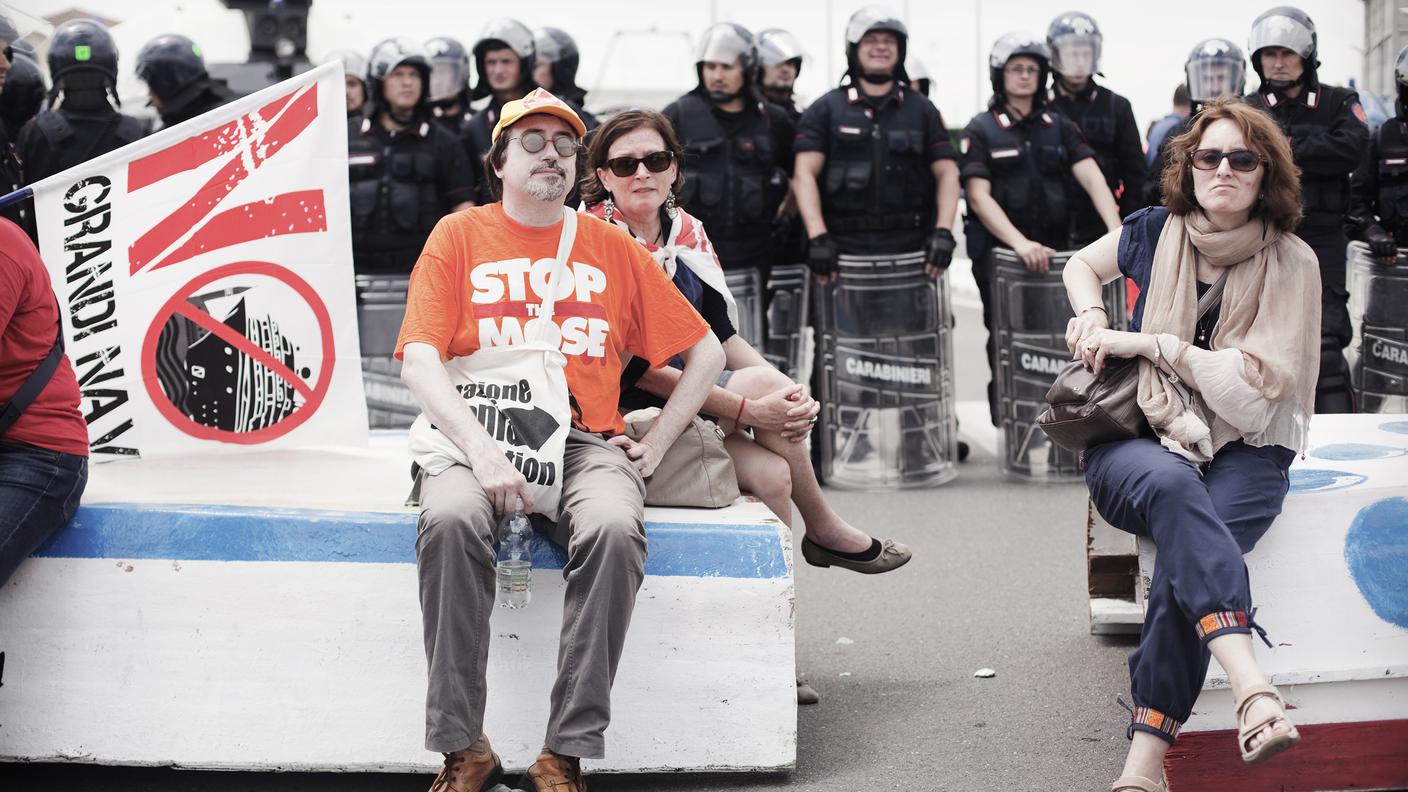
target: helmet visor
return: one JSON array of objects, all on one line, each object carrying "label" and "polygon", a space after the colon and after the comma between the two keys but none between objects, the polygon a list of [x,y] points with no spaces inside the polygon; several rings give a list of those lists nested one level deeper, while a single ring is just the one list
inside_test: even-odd
[{"label": "helmet visor", "polygon": [[775,66],[795,59],[806,60],[807,56],[798,39],[791,32],[780,30],[776,30],[760,35],[758,45],[759,58],[764,66]]},{"label": "helmet visor", "polygon": [[895,33],[900,36],[907,36],[907,28],[893,11],[883,6],[873,5],[858,10],[849,20],[846,30],[846,41],[850,44],[858,44],[867,32],[877,30],[887,30]]},{"label": "helmet visor", "polygon": [[1239,96],[1244,92],[1245,78],[1245,66],[1243,60],[1224,55],[1191,59],[1186,66],[1187,83],[1191,100],[1202,103],[1225,97]]},{"label": "helmet visor", "polygon": [[[27,45],[30,52],[40,50],[44,42],[52,36],[53,28],[45,21],[21,10],[8,3],[0,3],[0,44],[11,46],[16,44]],[[25,49],[22,45],[21,50]]]},{"label": "helmet visor", "polygon": [[709,62],[726,63],[730,64],[743,62],[745,57],[753,48],[752,42],[741,35],[731,25],[721,25],[707,30],[697,50],[696,63]]},{"label": "helmet visor", "polygon": [[1099,71],[1102,44],[1099,36],[1079,33],[1068,33],[1054,37],[1051,42],[1052,48],[1052,68],[1063,76],[1080,78],[1088,77]]},{"label": "helmet visor", "polygon": [[1395,77],[1396,83],[1400,86],[1408,86],[1408,47],[1405,47],[1397,56],[1395,67]]},{"label": "helmet visor", "polygon": [[1281,47],[1294,51],[1303,58],[1309,59],[1314,49],[1315,40],[1314,31],[1303,22],[1288,16],[1267,16],[1255,23],[1250,35],[1249,46],[1254,58],[1257,51],[1266,47]]},{"label": "helmet visor", "polygon": [[468,74],[463,62],[457,59],[432,59],[429,82],[429,100],[435,102],[448,100],[452,99],[467,87],[468,81]]},{"label": "helmet visor", "polygon": [[501,41],[514,51],[521,58],[528,58],[534,54],[534,37],[531,31],[524,25],[516,20],[505,18],[491,20],[485,27],[475,48],[477,52],[484,41],[492,40]]}]

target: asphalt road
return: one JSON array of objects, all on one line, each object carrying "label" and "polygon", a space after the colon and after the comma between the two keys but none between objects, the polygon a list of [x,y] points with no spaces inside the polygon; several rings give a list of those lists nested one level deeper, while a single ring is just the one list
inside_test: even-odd
[{"label": "asphalt road", "polygon": [[[806,566],[797,552],[797,661],[799,674],[820,692],[821,704],[799,708],[797,769],[786,775],[595,776],[590,779],[591,792],[758,790],[796,788],[826,792],[869,790],[1100,790],[1117,776],[1124,752],[1126,715],[1114,699],[1128,688],[1124,661],[1133,641],[1095,637],[1088,633],[1083,519],[1085,495],[1080,485],[1039,486],[1004,480],[991,451],[991,432],[971,420],[963,425],[975,448],[958,479],[938,489],[879,494],[831,491],[839,513],[876,535],[893,536],[914,548],[915,560],[901,570],[877,578]],[[0,765],[0,790],[164,792],[257,790],[327,792],[397,792],[427,789],[430,776],[227,773],[50,765]],[[958,324],[955,340],[959,397],[971,407],[981,398],[986,379],[980,317],[962,287],[955,289]],[[997,670],[992,679],[976,679],[973,671],[986,667]]]}]

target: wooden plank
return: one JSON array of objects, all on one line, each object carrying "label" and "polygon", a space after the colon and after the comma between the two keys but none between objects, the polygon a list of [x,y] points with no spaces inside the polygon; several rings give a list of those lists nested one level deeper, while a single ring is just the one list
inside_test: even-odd
[{"label": "wooden plank", "polygon": [[1258,765],[1248,765],[1241,761],[1234,729],[1183,734],[1164,760],[1170,792],[1321,792],[1328,790],[1390,790],[1408,788],[1408,720],[1358,722],[1298,725],[1302,740],[1295,748]]}]

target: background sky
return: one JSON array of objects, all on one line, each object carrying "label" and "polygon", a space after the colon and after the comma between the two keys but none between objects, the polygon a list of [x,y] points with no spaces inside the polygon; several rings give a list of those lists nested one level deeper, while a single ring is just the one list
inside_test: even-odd
[{"label": "background sky", "polygon": [[[308,52],[314,60],[343,47],[365,50],[390,35],[407,35],[420,40],[439,35],[455,36],[469,48],[488,19],[509,14],[532,26],[549,25],[564,28],[576,38],[581,52],[579,82],[603,99],[630,95],[646,105],[659,105],[693,86],[694,42],[711,22],[732,20],[756,32],[767,27],[789,28],[810,52],[797,87],[810,100],[836,84],[845,66],[843,34],[846,20],[863,3],[820,0],[708,0],[664,2],[657,0],[541,0],[514,4],[463,0],[315,0],[310,17]],[[1094,16],[1105,37],[1101,82],[1130,99],[1141,128],[1167,112],[1189,50],[1204,37],[1223,36],[1245,46],[1252,20],[1273,3],[1238,0],[1189,0],[1168,4],[1136,3],[1125,0],[1089,0],[1074,6]],[[985,104],[991,89],[986,64],[991,43],[1004,32],[1021,29],[1042,36],[1051,19],[1075,4],[1042,0],[890,2],[910,29],[910,49],[923,60],[935,84],[931,95],[950,126],[961,126]],[[120,21],[113,31],[122,57],[122,95],[135,98],[146,92],[130,73],[135,55],[145,41],[164,32],[181,32],[199,41],[210,61],[239,61],[247,56],[248,34],[241,15],[212,0],[8,0],[42,16],[77,7]],[[1323,80],[1344,85],[1361,76],[1365,10],[1361,0],[1304,0],[1298,4],[1318,25]],[[1249,90],[1257,77],[1248,69]]]}]

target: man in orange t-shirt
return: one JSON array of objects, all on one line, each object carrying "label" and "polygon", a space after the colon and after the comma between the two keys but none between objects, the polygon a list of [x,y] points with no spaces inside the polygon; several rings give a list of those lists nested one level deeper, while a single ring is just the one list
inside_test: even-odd
[{"label": "man in orange t-shirt", "polygon": [[[519,499],[531,511],[527,482],[474,416],[453,386],[444,362],[484,348],[522,343],[524,327],[542,299],[537,290],[557,252],[564,198],[576,182],[584,124],[566,104],[540,89],[504,106],[485,167],[492,186],[502,185],[502,202],[454,213],[439,221],[415,266],[396,354],[404,361],[402,377],[432,423],[462,450],[470,465],[454,464],[435,475],[422,474],[417,556],[428,670],[426,749],[446,753],[445,766],[432,789],[479,792],[497,783],[502,767],[482,732],[490,615],[494,602],[495,515],[512,514]],[[564,276],[573,286],[554,306],[572,402],[572,425],[564,452],[560,519],[548,534],[569,552],[562,639],[544,748],[526,775],[539,792],[581,792],[580,757],[602,758],[610,709],[610,689],[645,566],[644,480],[702,404],[724,362],[723,350],[704,322],[642,247],[613,225],[582,215]],[[686,361],[683,378],[650,430],[638,443],[628,439],[617,409],[622,359],[629,353],[659,366],[678,354]]]}]

